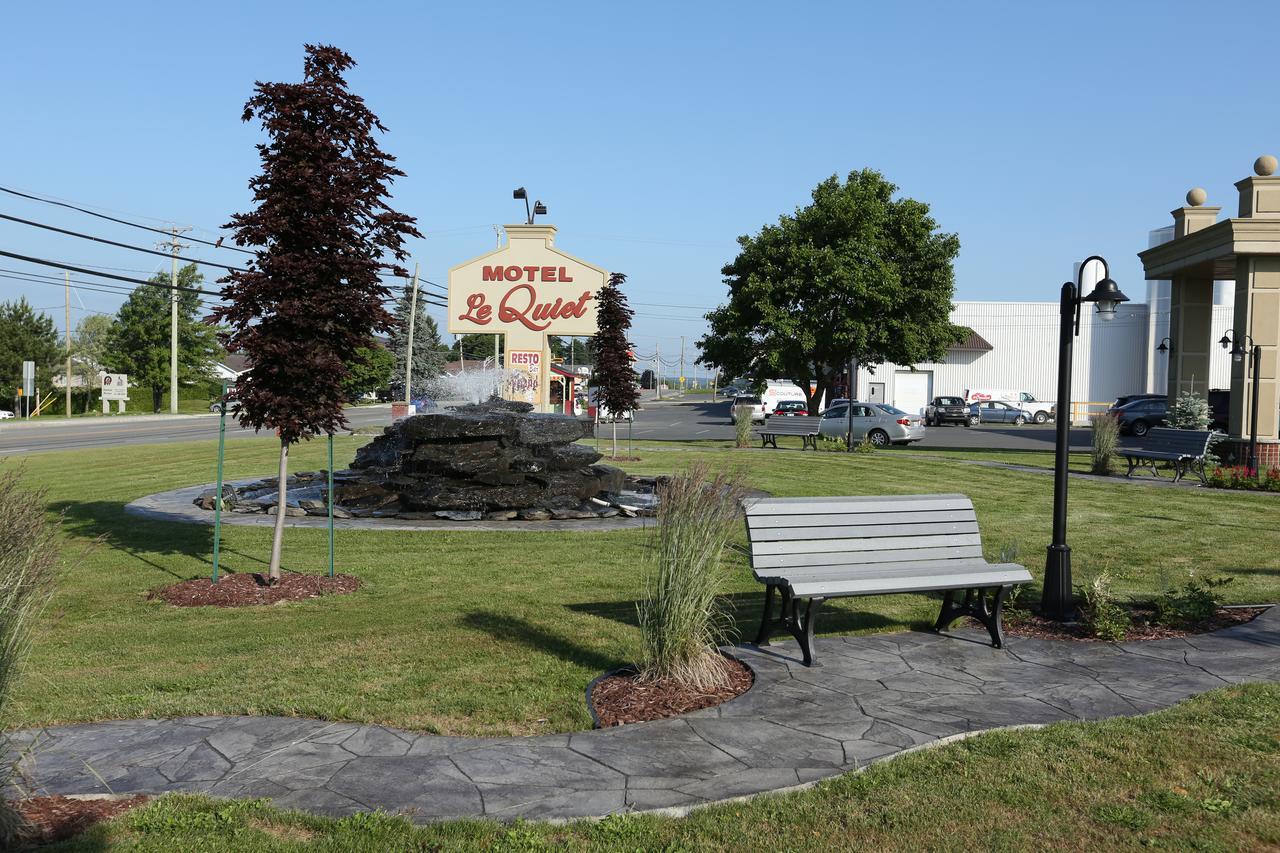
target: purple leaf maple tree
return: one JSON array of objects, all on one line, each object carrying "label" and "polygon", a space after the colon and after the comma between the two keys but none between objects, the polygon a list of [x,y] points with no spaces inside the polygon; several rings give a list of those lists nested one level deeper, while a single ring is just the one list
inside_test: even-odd
[{"label": "purple leaf maple tree", "polygon": [[302,83],[257,83],[241,119],[259,121],[268,139],[257,146],[262,172],[250,180],[255,208],[230,218],[236,243],[256,249],[248,265],[222,279],[225,305],[214,312],[214,320],[228,325],[223,341],[229,351],[244,353],[252,369],[235,383],[241,425],[277,432],[280,442],[277,514],[269,572],[272,584],[279,580],[289,447],[298,441],[332,433],[346,426],[344,382],[360,348],[373,346],[373,333],[389,331],[394,320],[384,306],[391,295],[379,276],[384,272],[404,277],[405,238],[419,235],[413,217],[395,211],[387,204],[391,181],[404,174],[379,146],[374,133],[387,131],[374,113],[349,88],[343,74],[356,64],[350,55],[333,46],[307,44]]}]

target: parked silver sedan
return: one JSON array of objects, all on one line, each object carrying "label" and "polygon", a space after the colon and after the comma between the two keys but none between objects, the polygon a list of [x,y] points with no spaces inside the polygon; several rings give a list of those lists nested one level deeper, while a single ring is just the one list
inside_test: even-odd
[{"label": "parked silver sedan", "polygon": [[[875,446],[883,447],[892,444],[908,444],[925,438],[925,428],[919,415],[911,415],[890,405],[853,401],[853,441],[858,442],[866,438]],[[847,434],[849,417],[848,404],[841,401],[821,413],[820,435],[833,438],[842,438]]]}]

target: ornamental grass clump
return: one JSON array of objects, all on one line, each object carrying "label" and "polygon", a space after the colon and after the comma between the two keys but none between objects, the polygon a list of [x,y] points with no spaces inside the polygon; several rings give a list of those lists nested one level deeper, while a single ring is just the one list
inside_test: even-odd
[{"label": "ornamental grass clump", "polygon": [[695,463],[660,486],[657,523],[648,551],[647,594],[637,607],[642,639],[639,680],[652,682],[670,679],[699,690],[726,686],[730,682],[727,661],[716,649],[730,640],[732,618],[720,596],[727,576],[721,559],[741,517],[746,488],[739,473],[720,472],[712,476],[706,463]]},{"label": "ornamental grass clump", "polygon": [[1106,475],[1112,473],[1114,453],[1118,442],[1119,427],[1116,419],[1110,415],[1102,414],[1091,415],[1092,429],[1092,445],[1091,470],[1093,474]]},{"label": "ornamental grass clump", "polygon": [[[48,600],[52,589],[59,552],[55,525],[46,516],[44,490],[31,491],[22,487],[20,471],[11,469],[0,473],[0,724],[4,724],[5,710],[30,646],[32,626]],[[0,849],[11,849],[23,824],[21,817],[0,799]],[[12,765],[0,766],[0,790],[8,787],[15,769]]]}]

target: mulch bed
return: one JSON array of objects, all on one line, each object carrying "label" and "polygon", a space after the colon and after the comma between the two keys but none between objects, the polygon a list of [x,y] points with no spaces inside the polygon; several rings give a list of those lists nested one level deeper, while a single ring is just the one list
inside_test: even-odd
[{"label": "mulch bed", "polygon": [[210,606],[223,607],[236,607],[269,605],[287,601],[301,601],[327,595],[352,593],[361,587],[361,581],[353,576],[338,573],[334,576],[282,572],[277,584],[269,585],[265,576],[255,573],[224,574],[215,585],[209,578],[195,578],[152,591],[147,598],[163,600],[173,606],[188,607]]},{"label": "mulch bed", "polygon": [[[1174,628],[1155,624],[1155,610],[1140,607],[1131,609],[1131,624],[1124,641],[1158,640],[1198,635],[1248,622],[1266,610],[1266,607],[1221,609],[1210,619]],[[1033,613],[1012,613],[1005,611],[1004,630],[1007,635],[1043,639],[1099,642],[1085,622],[1067,624],[1047,619]],[[976,620],[968,620],[971,627],[983,628]]]},{"label": "mulch bed", "polygon": [[726,658],[730,678],[728,686],[708,691],[699,690],[673,681],[639,682],[633,673],[620,673],[601,679],[592,690],[590,700],[600,728],[667,718],[721,704],[746,692],[754,683],[754,676],[749,667],[731,658]]},{"label": "mulch bed", "polygon": [[62,796],[40,796],[14,801],[10,804],[23,817],[27,824],[23,831],[24,840],[31,846],[49,844],[70,838],[86,830],[96,823],[112,819],[147,802],[149,798],[143,794],[125,797],[85,799]]}]

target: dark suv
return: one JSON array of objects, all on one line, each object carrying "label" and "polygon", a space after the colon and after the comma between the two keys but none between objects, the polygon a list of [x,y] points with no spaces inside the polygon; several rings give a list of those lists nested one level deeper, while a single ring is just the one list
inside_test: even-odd
[{"label": "dark suv", "polygon": [[1159,393],[1143,393],[1141,394],[1132,394],[1119,396],[1109,408],[1112,412],[1138,400],[1167,400],[1167,395]]},{"label": "dark suv", "polygon": [[963,398],[956,396],[937,396],[926,406],[925,417],[925,426],[936,426],[946,423],[953,423],[963,425],[967,422],[968,411]]},{"label": "dark suv", "polygon": [[1153,427],[1166,426],[1169,412],[1167,401],[1164,397],[1155,399],[1138,399],[1109,412],[1117,419],[1120,432],[1125,433],[1130,432],[1136,436],[1145,436]]}]

